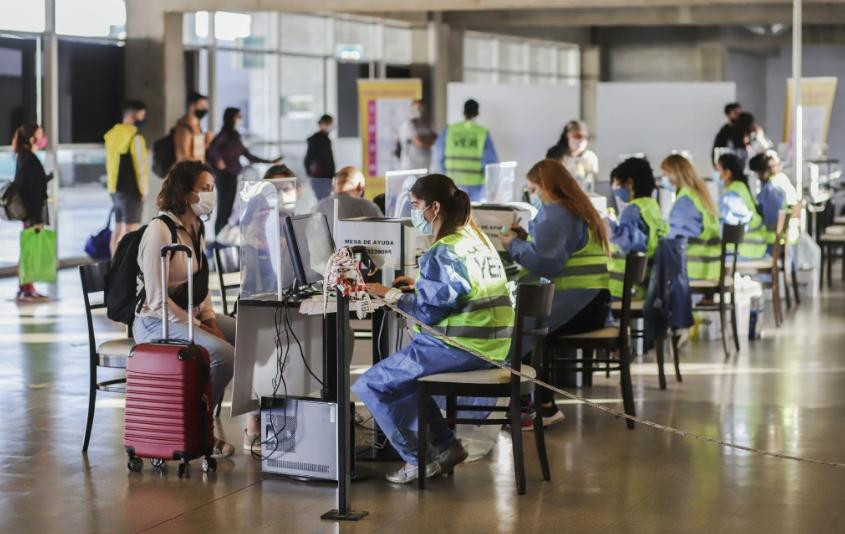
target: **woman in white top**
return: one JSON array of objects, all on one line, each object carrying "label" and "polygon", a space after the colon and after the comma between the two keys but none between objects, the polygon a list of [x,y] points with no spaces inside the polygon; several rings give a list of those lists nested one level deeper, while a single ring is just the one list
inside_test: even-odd
[{"label": "woman in white top", "polygon": [[[210,377],[213,400],[219,399],[233,375],[235,324],[233,318],[214,312],[208,285],[208,261],[204,254],[205,245],[202,216],[209,216],[215,208],[214,175],[210,166],[198,161],[186,161],[175,164],[164,181],[156,202],[161,214],[148,225],[139,246],[138,263],[143,276],[145,300],[137,313],[133,326],[134,339],[138,343],[150,342],[161,337],[162,327],[162,306],[168,306],[170,337],[178,339],[188,339],[188,320],[195,324],[195,343],[207,349],[210,355]],[[192,272],[194,291],[194,309],[188,309],[187,276],[187,255],[175,254],[171,256],[166,289],[161,284],[161,247],[173,243],[172,230],[175,231],[176,241],[194,250]],[[215,443],[215,456],[230,456],[235,448],[218,438]],[[250,424],[257,434],[257,423],[251,420]]]},{"label": "woman in white top", "polygon": [[580,120],[571,120],[566,124],[558,142],[547,151],[546,158],[559,160],[576,180],[583,190],[592,192],[594,182],[599,171],[598,159],[595,153],[588,149],[588,140],[589,134],[587,124]]}]

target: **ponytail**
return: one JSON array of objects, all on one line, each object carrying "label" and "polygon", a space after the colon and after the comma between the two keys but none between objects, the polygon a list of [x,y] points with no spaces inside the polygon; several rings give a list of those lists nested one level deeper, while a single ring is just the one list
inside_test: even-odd
[{"label": "ponytail", "polygon": [[415,182],[410,191],[415,197],[424,201],[429,205],[436,201],[440,203],[441,209],[439,216],[443,217],[440,230],[434,238],[438,240],[448,235],[455,233],[465,226],[469,226],[481,235],[483,235],[474,222],[472,216],[471,202],[467,193],[457,188],[453,181],[445,175],[437,174],[430,174],[419,179]]},{"label": "ponytail", "polygon": [[32,152],[32,147],[30,140],[36,133],[40,127],[37,123],[26,123],[17,128],[14,133],[11,144],[14,153],[19,155],[25,152]]}]

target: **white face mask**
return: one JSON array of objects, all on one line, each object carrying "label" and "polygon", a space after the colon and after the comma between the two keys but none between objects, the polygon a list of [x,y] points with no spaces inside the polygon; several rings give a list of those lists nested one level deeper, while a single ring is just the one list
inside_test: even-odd
[{"label": "white face mask", "polygon": [[191,204],[191,208],[197,216],[210,215],[214,210],[216,206],[216,196],[215,192],[201,191],[203,192],[195,192],[199,198],[198,202]]}]

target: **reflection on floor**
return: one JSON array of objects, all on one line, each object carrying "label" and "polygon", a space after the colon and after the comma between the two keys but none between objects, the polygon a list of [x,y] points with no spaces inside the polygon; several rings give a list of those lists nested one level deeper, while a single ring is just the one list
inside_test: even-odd
[{"label": "reflection on floor", "polygon": [[[163,477],[146,468],[142,474],[128,474],[121,445],[123,401],[118,397],[101,394],[88,456],[80,454],[87,400],[87,342],[76,273],[62,272],[58,303],[20,308],[8,299],[0,302],[0,390],[6,411],[0,441],[0,532],[229,532],[632,532],[845,532],[845,470],[762,457],[682,438],[643,427],[628,432],[622,422],[575,403],[560,403],[568,419],[547,432],[553,481],[542,483],[530,435],[526,436],[528,495],[517,498],[514,491],[509,435],[503,431],[491,456],[476,463],[458,467],[454,478],[433,480],[423,494],[410,487],[391,487],[378,478],[354,485],[354,507],[371,513],[363,522],[339,525],[320,521],[319,515],[333,507],[335,491],[331,484],[300,482],[262,475],[256,462],[242,454],[223,462],[215,475],[179,480],[174,471]],[[638,413],[661,423],[747,445],[826,460],[845,462],[845,363],[842,358],[845,341],[845,296],[840,287],[816,302],[807,300],[789,313],[782,329],[767,328],[766,336],[729,364],[723,364],[720,343],[690,343],[683,355],[684,382],[659,391],[652,357],[636,365],[634,379]],[[594,388],[583,393],[611,405],[621,405],[615,380],[596,375]],[[223,433],[238,444],[242,421],[222,418]],[[13,279],[1,281],[0,295],[14,295]],[[393,464],[372,464],[382,473]]]}]

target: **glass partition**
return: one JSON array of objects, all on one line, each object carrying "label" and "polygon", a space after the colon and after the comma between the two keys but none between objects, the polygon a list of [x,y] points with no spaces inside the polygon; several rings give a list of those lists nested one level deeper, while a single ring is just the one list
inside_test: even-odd
[{"label": "glass partition", "polygon": [[427,169],[416,169],[414,170],[390,171],[385,174],[385,217],[410,217],[411,206],[409,193],[411,188],[419,177],[425,176],[428,172]]},{"label": "glass partition", "polygon": [[241,183],[235,208],[239,216],[241,276],[241,298],[261,300],[282,300],[284,291],[292,285],[294,280],[294,273],[287,250],[283,229],[284,218],[294,214],[297,201],[297,181],[294,177]]},{"label": "glass partition", "polygon": [[78,146],[64,148],[60,147],[57,153],[60,180],[59,187],[58,218],[53,223],[56,227],[58,234],[58,259],[65,259],[85,257],[84,246],[88,236],[95,233],[105,226],[112,207],[112,202],[106,187],[105,152],[102,146]]},{"label": "glass partition", "polygon": [[486,202],[497,203],[501,203],[514,201],[517,194],[516,187],[516,173],[517,163],[513,161],[485,165],[485,184],[482,196]]}]

